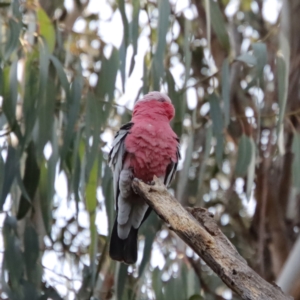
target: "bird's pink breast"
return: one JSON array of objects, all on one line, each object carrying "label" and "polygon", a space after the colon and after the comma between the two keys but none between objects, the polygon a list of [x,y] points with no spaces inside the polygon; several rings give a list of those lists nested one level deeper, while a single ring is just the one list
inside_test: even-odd
[{"label": "bird's pink breast", "polygon": [[177,162],[177,144],[176,135],[171,128],[168,122],[155,122],[152,120],[145,119],[135,123],[131,129],[125,141],[125,146],[127,153],[124,164],[126,168],[133,168],[134,176],[146,182],[152,181],[155,174],[158,177],[164,177],[166,172],[167,166],[172,162]]}]

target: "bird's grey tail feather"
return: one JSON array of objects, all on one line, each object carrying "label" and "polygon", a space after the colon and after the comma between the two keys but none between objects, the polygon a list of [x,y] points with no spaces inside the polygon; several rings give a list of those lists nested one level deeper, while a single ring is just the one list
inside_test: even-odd
[{"label": "bird's grey tail feather", "polygon": [[127,264],[133,264],[136,262],[137,258],[137,243],[138,229],[136,229],[132,227],[127,238],[125,239],[120,239],[118,235],[117,228],[118,226],[117,221],[117,217],[116,219],[113,228],[110,242],[110,246],[109,253],[111,258],[115,260],[123,262]]}]

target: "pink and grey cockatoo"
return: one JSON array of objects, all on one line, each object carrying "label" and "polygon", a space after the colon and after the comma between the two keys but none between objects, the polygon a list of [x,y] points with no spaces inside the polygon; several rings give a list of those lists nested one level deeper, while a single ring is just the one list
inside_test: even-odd
[{"label": "pink and grey cockatoo", "polygon": [[113,170],[113,179],[115,203],[117,213],[111,237],[109,253],[112,259],[120,261],[129,264],[135,263],[137,259],[137,247],[138,229],[151,212],[151,209],[141,197],[134,193],[131,184],[133,179],[137,178],[147,183],[152,182],[154,174],[163,181],[166,186],[170,184],[176,171],[178,160],[180,159],[179,144],[179,139],[170,126],[170,121],[174,116],[175,110],[169,97],[159,92],[151,92],[140,99],[135,104],[131,122],[122,126],[115,136],[111,150],[109,154],[109,163]]}]

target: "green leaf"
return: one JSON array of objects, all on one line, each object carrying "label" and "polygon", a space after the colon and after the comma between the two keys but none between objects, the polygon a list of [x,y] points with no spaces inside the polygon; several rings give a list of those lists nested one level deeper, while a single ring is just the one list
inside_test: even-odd
[{"label": "green leaf", "polygon": [[223,122],[223,118],[220,106],[220,100],[218,96],[214,93],[213,93],[209,96],[210,110],[210,114],[213,124],[213,133],[217,141],[216,150],[215,149],[216,156],[216,160],[220,169],[221,169],[222,164],[223,152],[223,130],[224,126]]},{"label": "green leaf", "polygon": [[5,68],[3,74],[3,81],[2,85],[3,89],[3,103],[2,107],[5,115],[11,128],[15,133],[20,141],[22,140],[21,132],[18,124],[16,121],[16,108],[18,92],[17,68],[17,60],[16,58],[10,68]]},{"label": "green leaf", "polygon": [[256,146],[254,141],[253,138],[250,138],[251,146],[251,159],[248,167],[247,176],[247,183],[246,194],[248,201],[250,200],[253,184],[255,176],[256,155]]},{"label": "green leaf", "polygon": [[256,75],[259,80],[260,87],[263,87],[264,81],[264,76],[263,72],[264,68],[267,63],[267,48],[265,43],[253,43],[252,45],[253,53],[254,57],[255,57],[257,62],[256,67]]},{"label": "green leaf", "polygon": [[80,200],[79,194],[80,186],[80,181],[81,165],[81,161],[79,153],[79,147],[81,138],[82,130],[78,129],[74,143],[72,164],[73,168],[71,169],[73,170],[71,188],[73,193],[74,193],[76,204],[76,210],[78,214],[78,204]]},{"label": "green leaf", "polygon": [[140,1],[138,0],[133,0],[132,3],[133,7],[132,22],[130,23],[131,33],[131,41],[133,48],[133,52],[131,60],[130,68],[129,72],[129,76],[130,76],[134,68],[135,64],[135,57],[137,53],[138,42],[139,28],[139,19],[140,5]]},{"label": "green leaf", "polygon": [[13,52],[18,49],[19,45],[19,39],[21,30],[21,26],[20,22],[19,22],[13,18],[9,18],[8,25],[7,37],[7,41],[5,45],[5,49],[4,58],[6,60],[8,60]]},{"label": "green leaf", "polygon": [[118,0],[118,4],[121,15],[124,28],[124,32],[123,33],[125,49],[127,48],[129,39],[129,27],[127,18],[125,10],[125,1],[123,0]]},{"label": "green leaf", "polygon": [[292,150],[294,154],[294,158],[292,166],[292,173],[293,185],[299,192],[300,188],[300,135],[298,132],[294,132],[294,137],[293,141]]},{"label": "green leaf", "polygon": [[152,275],[152,287],[154,291],[157,300],[158,299],[166,299],[163,294],[163,282],[161,276],[162,276],[162,272],[160,271],[158,267],[157,267],[153,270]]},{"label": "green leaf", "polygon": [[123,38],[123,40],[120,46],[119,50],[120,66],[120,70],[122,82],[122,90],[124,94],[125,88],[125,78],[126,60],[127,48],[125,44],[125,38]]},{"label": "green leaf", "polygon": [[69,83],[63,67],[61,63],[55,56],[51,55],[49,57],[55,68],[61,84],[66,94],[66,98],[68,99],[69,98],[70,90],[70,85]]},{"label": "green leaf", "polygon": [[105,199],[105,203],[106,211],[108,219],[108,228],[109,232],[112,232],[112,230],[114,222],[115,216],[114,218],[115,213],[114,208],[115,204],[113,192],[113,188],[112,173],[110,168],[106,164],[104,171],[104,175],[102,179],[102,184],[103,194]]},{"label": "green leaf", "polygon": [[63,146],[62,144],[60,154],[62,162],[65,158],[71,142],[73,138],[75,133],[75,129],[76,121],[78,120],[78,116],[80,111],[80,104],[82,88],[83,84],[82,82],[82,78],[79,74],[78,76],[76,76],[72,84],[70,96],[68,100],[69,100],[67,104],[67,118],[66,116],[67,123],[64,132]]},{"label": "green leaf", "polygon": [[211,25],[222,47],[228,52],[229,52],[230,48],[230,44],[229,37],[228,33],[226,29],[226,24],[224,18],[224,16],[221,11],[218,2],[214,1],[215,0],[210,0],[210,9]]},{"label": "green leaf", "polygon": [[184,195],[186,190],[189,177],[189,172],[192,160],[192,156],[194,147],[194,140],[195,140],[193,131],[189,134],[187,143],[188,145],[186,149],[185,158],[183,166],[183,168],[179,174],[179,177],[177,183],[177,198],[179,202],[182,202],[183,198]]},{"label": "green leaf", "polygon": [[185,93],[184,94],[180,92],[176,91],[174,78],[170,70],[166,70],[166,78],[168,86],[168,94],[170,98],[171,99],[175,109],[175,116],[172,122],[173,122],[173,128],[176,133],[179,137],[182,135],[183,127],[183,122],[186,110],[186,102],[184,97]]},{"label": "green leaf", "polygon": [[145,54],[143,62],[143,76],[142,81],[143,79],[143,85],[142,89],[143,95],[146,95],[149,91],[150,87],[149,84],[149,74],[147,62],[147,54]]},{"label": "green leaf", "polygon": [[184,35],[184,53],[185,71],[185,80],[184,85],[185,87],[190,76],[191,62],[192,57],[190,48],[191,40],[191,20],[185,18]]},{"label": "green leaf", "polygon": [[48,49],[49,49],[49,53],[53,53],[55,47],[56,39],[55,30],[53,25],[51,21],[46,13],[43,9],[43,8],[39,6],[37,10],[37,20],[39,24],[39,31],[40,35],[44,38],[47,43]]},{"label": "green leaf", "polygon": [[[34,123],[37,118],[36,124],[36,128],[34,137],[36,148],[36,153],[38,161],[42,161],[44,148],[46,144],[49,140],[51,136],[50,132],[52,127],[53,116],[55,100],[54,85],[52,78],[48,80],[49,55],[47,47],[43,43],[39,43],[39,77],[38,96],[38,100],[36,104],[36,110],[32,107],[33,112],[31,117],[30,114],[30,107],[28,107],[28,114],[33,120]],[[30,137],[28,134],[26,140],[24,143],[25,144]]]},{"label": "green leaf", "polygon": [[[33,201],[38,186],[40,175],[40,169],[37,163],[35,151],[35,146],[33,142],[31,142],[28,147],[27,150],[27,156],[25,164],[25,171],[23,180],[23,184],[26,190],[27,191],[31,201]],[[23,194],[22,194],[20,198],[18,211],[17,215],[17,219],[22,219],[26,214],[31,206],[31,204],[26,198]]]},{"label": "green leaf", "polygon": [[119,300],[123,299],[124,294],[124,290],[127,277],[127,272],[128,266],[125,264],[121,263],[119,268],[117,284],[117,299]]},{"label": "green leaf", "polygon": [[6,160],[4,168],[4,180],[3,180],[1,196],[0,201],[0,212],[3,208],[3,205],[10,190],[12,184],[17,174],[19,163],[19,157],[16,149],[11,146],[9,146]]},{"label": "green leaf", "polygon": [[37,264],[39,256],[39,251],[40,253],[39,247],[38,236],[35,229],[32,226],[28,225],[25,230],[24,237],[24,260],[26,269],[26,273],[28,281],[33,282],[31,283],[38,284],[40,280],[38,276],[38,268],[37,270],[38,265]]},{"label": "green leaf", "polygon": [[20,248],[20,242],[16,234],[16,219],[7,215],[4,221],[3,230],[3,234],[5,250],[4,253],[3,265],[4,269],[8,271],[9,280],[11,289],[16,299],[21,299],[21,295],[20,282],[22,277],[23,269],[23,265],[24,267],[22,255]]},{"label": "green leaf", "polygon": [[140,230],[142,234],[144,234],[145,238],[145,242],[143,256],[141,263],[139,267],[139,277],[141,278],[145,269],[146,265],[149,263],[151,256],[153,242],[154,242],[156,235],[160,228],[162,223],[160,219],[158,218],[156,214],[152,213],[147,219]]},{"label": "green leaf", "polygon": [[[109,59],[103,58],[102,62],[101,69],[98,76],[98,81],[95,90],[97,96],[99,96],[102,101],[104,100],[106,95],[108,97],[108,101],[111,102],[112,101],[114,97],[115,83],[117,74],[119,67],[119,51],[115,48],[114,48],[111,55]],[[106,108],[110,108],[110,106]]]},{"label": "green leaf", "polygon": [[[34,51],[29,53],[26,60],[25,71],[25,86],[23,106],[23,114],[25,126],[25,131],[24,136],[23,147],[25,147],[29,140],[36,120],[37,114],[38,96],[40,75],[38,71],[37,64],[37,53],[38,52]],[[46,87],[43,87],[44,92]]]},{"label": "green leaf", "polygon": [[252,141],[254,141],[244,134],[243,134],[240,139],[239,141],[238,148],[237,161],[235,169],[235,174],[242,177],[245,176],[248,170],[249,165],[252,159]]},{"label": "green leaf", "polygon": [[283,56],[279,55],[278,55],[276,59],[277,71],[277,83],[279,107],[279,116],[277,126],[277,135],[278,137],[277,142],[279,150],[279,152],[282,156],[285,152],[284,139],[284,132],[283,134],[284,128],[284,117],[286,109],[287,98],[288,94],[288,78],[289,76],[285,60]]},{"label": "green leaf", "polygon": [[248,53],[244,53],[242,54],[236,58],[235,59],[236,61],[240,61],[246,63],[246,64],[254,66],[257,65],[257,61],[256,57]]},{"label": "green leaf", "polygon": [[46,162],[42,162],[40,166],[40,172],[39,193],[39,198],[42,215],[45,228],[46,232],[50,236],[51,229],[51,225],[52,207],[50,200],[49,202],[49,197],[47,193],[48,192],[47,183],[48,172],[47,171]]},{"label": "green leaf", "polygon": [[152,71],[153,89],[159,91],[160,89],[160,81],[163,77],[164,73],[164,56],[166,44],[166,35],[168,30],[169,24],[170,8],[170,4],[168,0],[159,0],[158,3],[159,18],[158,19],[158,38],[156,52],[155,52],[152,64]]},{"label": "green leaf", "polygon": [[224,125],[226,128],[229,124],[230,120],[230,78],[229,63],[229,59],[227,58],[223,61],[222,70],[222,98],[224,102]]},{"label": "green leaf", "polygon": [[55,191],[54,185],[55,179],[56,169],[59,155],[58,154],[58,138],[56,134],[58,125],[56,120],[52,126],[51,135],[51,141],[50,139],[52,150],[52,154],[47,162],[42,162],[40,166],[39,196],[40,204],[43,219],[46,231],[50,238],[51,228],[52,213],[53,203],[53,199]]},{"label": "green leaf", "polygon": [[203,181],[206,167],[206,163],[209,157],[209,156],[211,149],[212,131],[212,127],[211,123],[207,125],[205,137],[205,148],[203,157],[199,173],[198,180],[198,189],[197,196],[202,186]]}]

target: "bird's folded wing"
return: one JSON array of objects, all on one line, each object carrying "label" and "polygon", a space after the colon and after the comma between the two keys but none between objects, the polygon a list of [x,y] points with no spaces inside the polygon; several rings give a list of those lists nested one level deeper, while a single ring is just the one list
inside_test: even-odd
[{"label": "bird's folded wing", "polygon": [[171,162],[168,166],[166,172],[164,183],[167,187],[171,184],[172,181],[177,169],[178,161],[179,161],[181,157],[180,152],[180,147],[179,140],[180,139],[176,138],[177,142],[178,142],[176,155],[178,160],[174,161],[171,160]]},{"label": "bird's folded wing", "polygon": [[126,153],[125,144],[125,139],[126,137],[130,132],[131,127],[132,129],[133,123],[131,122],[122,126],[118,132],[116,133],[112,146],[112,148],[109,154],[108,158],[109,166],[112,167],[113,171],[113,183],[115,200],[115,204],[117,207],[117,201],[119,192],[118,191],[118,187],[119,177],[121,172],[123,168],[124,157]]}]

